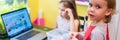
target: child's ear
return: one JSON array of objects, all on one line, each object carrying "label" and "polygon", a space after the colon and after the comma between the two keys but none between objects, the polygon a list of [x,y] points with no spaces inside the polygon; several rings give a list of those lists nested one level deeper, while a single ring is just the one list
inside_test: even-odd
[{"label": "child's ear", "polygon": [[112,13],[112,9],[108,9],[105,15],[107,16],[111,14]]}]

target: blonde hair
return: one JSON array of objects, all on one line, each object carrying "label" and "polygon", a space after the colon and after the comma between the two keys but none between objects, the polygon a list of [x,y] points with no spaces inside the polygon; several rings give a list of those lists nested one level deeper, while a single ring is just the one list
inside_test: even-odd
[{"label": "blonde hair", "polygon": [[108,23],[112,20],[111,19],[113,14],[115,14],[116,8],[116,0],[105,0],[107,3],[107,7],[108,9],[112,9],[112,13],[109,15],[105,17],[105,21],[103,22]]}]

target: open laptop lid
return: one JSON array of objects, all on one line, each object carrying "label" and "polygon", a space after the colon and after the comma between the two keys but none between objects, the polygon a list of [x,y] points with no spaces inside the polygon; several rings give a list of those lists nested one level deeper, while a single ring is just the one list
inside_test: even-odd
[{"label": "open laptop lid", "polygon": [[1,15],[4,25],[4,26],[6,29],[6,31],[8,35],[10,38],[18,35],[24,32],[33,28],[31,22],[29,14],[27,8],[24,8],[17,10],[3,14]]}]

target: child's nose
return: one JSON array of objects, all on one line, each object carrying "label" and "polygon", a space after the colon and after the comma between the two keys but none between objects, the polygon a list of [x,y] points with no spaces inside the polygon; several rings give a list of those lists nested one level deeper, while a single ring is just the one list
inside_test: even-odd
[{"label": "child's nose", "polygon": [[95,12],[94,7],[90,7],[89,10],[90,12],[94,12],[94,10]]}]

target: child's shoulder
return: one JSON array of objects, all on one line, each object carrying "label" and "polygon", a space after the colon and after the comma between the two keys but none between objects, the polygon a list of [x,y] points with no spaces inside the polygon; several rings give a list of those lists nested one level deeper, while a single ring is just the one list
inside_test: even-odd
[{"label": "child's shoulder", "polygon": [[92,32],[96,34],[98,34],[98,33],[102,35],[104,35],[106,33],[106,29],[107,25],[105,24],[96,24],[96,26],[94,30]]},{"label": "child's shoulder", "polygon": [[75,23],[79,23],[81,22],[77,19],[75,19],[74,21]]},{"label": "child's shoulder", "polygon": [[85,21],[84,24],[84,30],[87,30],[90,25],[91,24],[87,22],[89,21]]},{"label": "child's shoulder", "polygon": [[57,15],[57,19],[61,19],[63,18],[59,15],[58,17]]}]

